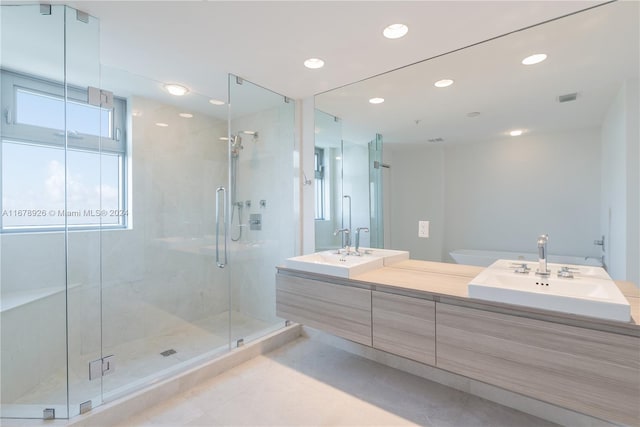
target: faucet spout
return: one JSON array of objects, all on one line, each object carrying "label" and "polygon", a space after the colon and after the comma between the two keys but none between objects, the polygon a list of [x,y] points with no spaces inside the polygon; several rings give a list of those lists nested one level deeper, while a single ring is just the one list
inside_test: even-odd
[{"label": "faucet spout", "polygon": [[547,268],[548,253],[547,252],[547,245],[549,237],[546,233],[538,237],[537,245],[538,247],[538,261],[539,265],[536,274],[542,276],[549,276],[550,272]]},{"label": "faucet spout", "polygon": [[350,236],[350,231],[347,227],[342,229],[338,229],[332,234],[335,236],[342,232],[345,237],[345,242],[346,242],[344,247],[346,250],[347,254],[347,256],[350,250],[350,239],[349,234]]}]

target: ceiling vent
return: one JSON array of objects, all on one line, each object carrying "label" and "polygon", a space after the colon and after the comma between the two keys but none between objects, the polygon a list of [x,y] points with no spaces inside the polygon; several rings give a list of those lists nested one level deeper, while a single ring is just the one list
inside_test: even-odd
[{"label": "ceiling vent", "polygon": [[444,142],[444,139],[440,137],[436,137],[438,138],[434,138],[428,139],[429,144],[430,143],[439,143]]},{"label": "ceiling vent", "polygon": [[559,96],[558,98],[558,102],[561,103],[569,102],[574,101],[577,99],[577,91],[576,93],[572,93]]}]

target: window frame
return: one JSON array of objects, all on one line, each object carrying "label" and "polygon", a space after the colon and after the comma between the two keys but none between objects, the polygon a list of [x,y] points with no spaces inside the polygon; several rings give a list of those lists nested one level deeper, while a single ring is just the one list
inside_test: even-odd
[{"label": "window frame", "polygon": [[[113,96],[113,105],[110,109],[111,120],[110,127],[111,137],[93,135],[66,130],[66,139],[64,130],[50,128],[16,122],[17,98],[19,90],[80,104],[90,105],[95,108],[108,109],[88,104],[88,89],[35,76],[4,69],[0,69],[1,110],[0,141],[0,165],[2,161],[2,146],[5,142],[52,148],[57,148],[118,156],[118,181],[119,187],[118,210],[129,212],[128,184],[129,180],[127,168],[128,161],[127,142],[127,99]],[[128,215],[121,215],[117,224],[103,224],[100,219],[98,223],[86,224],[67,224],[66,227],[70,230],[128,229],[130,222]],[[23,233],[57,231],[65,231],[65,226],[56,225],[46,226],[13,226],[7,229],[0,215],[0,233]],[[2,198],[0,196],[0,212],[3,212]],[[2,174],[0,174],[0,194],[2,190]]]}]

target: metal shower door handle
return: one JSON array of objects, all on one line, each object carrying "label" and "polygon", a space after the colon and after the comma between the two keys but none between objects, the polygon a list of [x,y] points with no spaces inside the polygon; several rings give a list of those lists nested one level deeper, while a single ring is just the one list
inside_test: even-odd
[{"label": "metal shower door handle", "polygon": [[220,193],[222,193],[223,201],[223,211],[226,212],[226,189],[223,187],[218,187],[216,190],[216,263],[219,268],[225,268],[227,261],[227,245],[226,226],[223,221],[224,241],[224,262],[220,261],[219,239],[220,233]]}]

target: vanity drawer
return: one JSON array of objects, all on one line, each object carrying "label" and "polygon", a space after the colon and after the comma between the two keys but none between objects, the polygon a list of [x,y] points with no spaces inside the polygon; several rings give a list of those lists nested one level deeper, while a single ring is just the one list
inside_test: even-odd
[{"label": "vanity drawer", "polygon": [[438,303],[436,307],[437,325],[437,366],[441,368],[508,389],[526,395],[603,419],[634,425],[640,424],[640,342],[639,338],[462,307]]},{"label": "vanity drawer", "polygon": [[276,313],[278,317],[290,320],[337,335],[352,341],[371,346],[372,342],[371,327],[371,290],[364,289],[327,283],[322,281],[276,274]]},{"label": "vanity drawer", "polygon": [[431,365],[435,365],[435,305],[433,301],[375,291],[372,292],[373,347],[391,353]]}]

